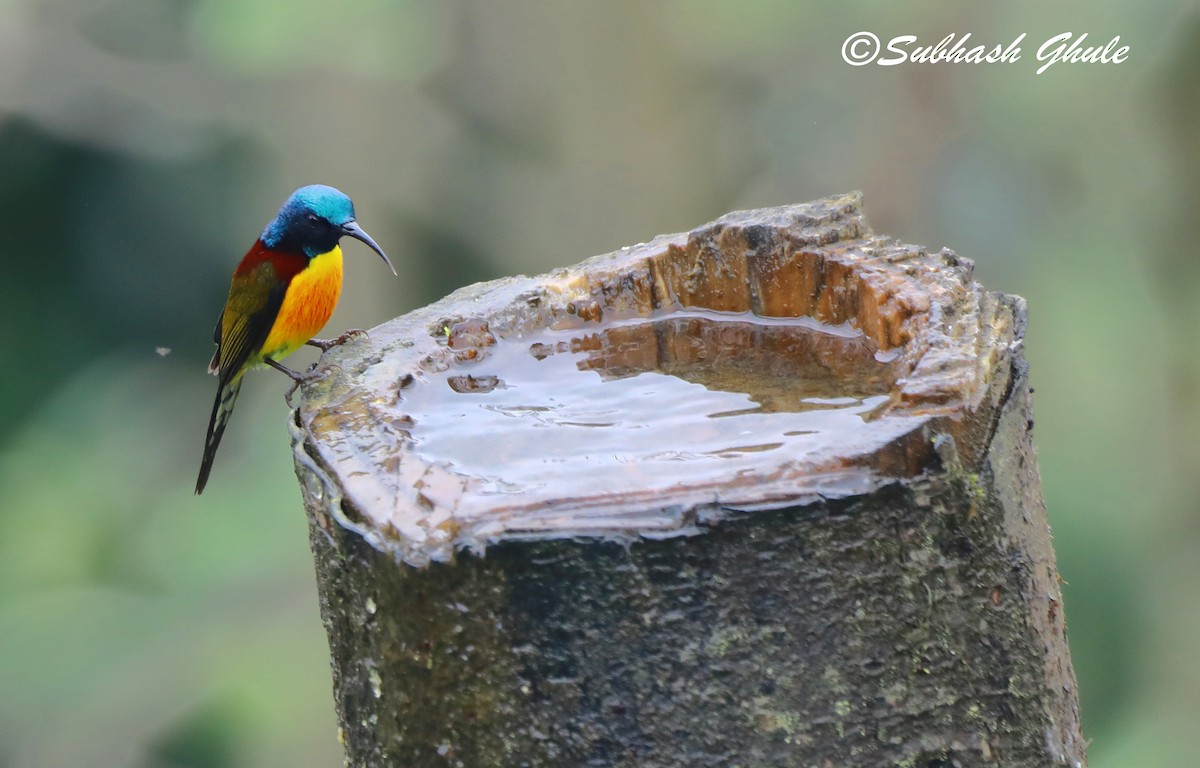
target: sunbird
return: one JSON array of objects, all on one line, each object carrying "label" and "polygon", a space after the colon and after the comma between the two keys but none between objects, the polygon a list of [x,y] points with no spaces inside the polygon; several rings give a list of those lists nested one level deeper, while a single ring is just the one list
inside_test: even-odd
[{"label": "sunbird", "polygon": [[382,249],[357,223],[351,198],[333,187],[310,184],[294,191],[240,262],[233,276],[228,297],[214,330],[215,352],[207,370],[218,377],[218,389],[210,418],[195,494],[200,494],[206,486],[216,452],[237,399],[244,374],[252,368],[267,365],[293,378],[293,390],[301,383],[324,374],[314,371],[299,373],[277,362],[306,344],[326,350],[364,332],[353,330],[333,340],[314,339],[332,315],[342,288],[343,258],[339,243],[343,235],[358,239],[375,251],[396,275],[396,269]]}]

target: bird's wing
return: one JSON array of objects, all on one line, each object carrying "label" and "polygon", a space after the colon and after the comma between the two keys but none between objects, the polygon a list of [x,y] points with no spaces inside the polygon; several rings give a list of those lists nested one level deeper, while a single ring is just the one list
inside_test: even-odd
[{"label": "bird's wing", "polygon": [[218,366],[218,377],[222,385],[229,383],[242,369],[252,356],[261,351],[282,305],[288,282],[279,278],[272,263],[265,261],[252,270],[235,275],[218,330],[220,337],[214,361]]},{"label": "bird's wing", "polygon": [[217,319],[213,334],[213,338],[216,348],[208,366],[208,374],[217,375],[219,371],[221,356],[221,341],[224,317],[224,307]]}]

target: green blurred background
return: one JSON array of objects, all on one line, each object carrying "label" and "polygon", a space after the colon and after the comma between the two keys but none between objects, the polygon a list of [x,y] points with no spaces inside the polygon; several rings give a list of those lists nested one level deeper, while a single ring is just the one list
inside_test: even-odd
[{"label": "green blurred background", "polygon": [[[1194,724],[1200,714],[1200,508],[1200,368],[1195,340],[1200,320],[1200,9],[1195,2],[818,3],[685,1],[580,3],[384,0],[0,0],[0,229],[6,232],[0,293],[4,370],[0,417],[0,767],[118,766],[167,767],[340,765],[326,649],[285,425],[284,378],[270,372],[250,377],[205,496],[191,495],[215,382],[205,374],[213,325],[235,263],[293,187],[322,181],[353,195],[362,222],[402,270],[396,281],[367,249],[349,244],[347,288],[330,328],[369,327],[474,281],[547,269],[705,222],[731,209],[781,204],[861,188],[875,230],[973,258],[985,286],[1028,297],[1039,453],[1061,570],[1092,767],[1194,764]],[[840,43],[861,29],[933,42],[954,31],[994,45],[1027,33],[1022,61],[1004,65],[847,66]],[[1102,43],[1117,34],[1133,50],[1121,65],[1058,65],[1037,76],[1036,46],[1066,30]]]}]

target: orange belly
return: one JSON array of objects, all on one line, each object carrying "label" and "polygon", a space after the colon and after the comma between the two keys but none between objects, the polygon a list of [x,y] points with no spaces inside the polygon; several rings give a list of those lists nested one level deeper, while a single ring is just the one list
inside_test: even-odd
[{"label": "orange belly", "polygon": [[262,356],[278,360],[294,352],[323,328],[333,313],[342,288],[343,262],[341,248],[335,245],[333,249],[312,259],[304,270],[295,275],[289,285],[279,312],[262,349]]}]

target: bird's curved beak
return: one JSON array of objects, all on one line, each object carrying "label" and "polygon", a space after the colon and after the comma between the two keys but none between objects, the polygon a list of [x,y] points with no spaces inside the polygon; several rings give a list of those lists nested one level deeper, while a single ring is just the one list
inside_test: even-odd
[{"label": "bird's curved beak", "polygon": [[366,244],[380,256],[393,272],[394,275],[398,274],[394,266],[381,248],[361,227],[356,221],[351,221],[341,227],[343,234],[350,236]]}]

